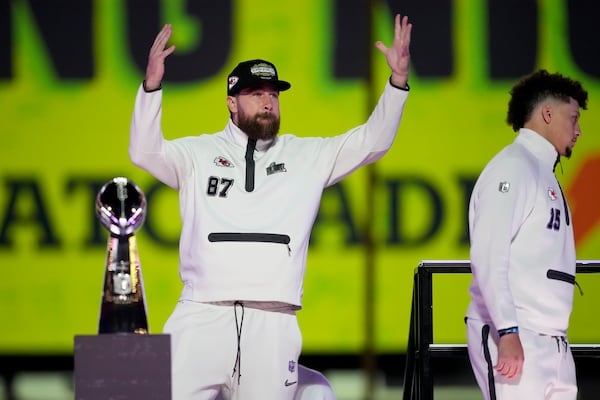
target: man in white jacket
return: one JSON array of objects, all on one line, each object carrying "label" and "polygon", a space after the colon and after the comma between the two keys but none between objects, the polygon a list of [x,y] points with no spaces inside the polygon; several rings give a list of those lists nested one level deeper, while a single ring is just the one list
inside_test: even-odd
[{"label": "man in white jacket", "polygon": [[580,83],[557,73],[553,74],[540,70],[522,79],[512,89],[508,109],[507,121],[518,134],[514,142],[503,149],[484,168],[472,192],[469,211],[471,269],[473,276],[470,292],[472,299],[467,312],[467,336],[470,361],[477,381],[486,399],[565,399],[575,400],[578,395],[574,363],[567,339],[567,331],[574,293],[576,260],[572,221],[566,199],[553,171],[562,156],[569,157],[581,132],[579,124],[580,110],[587,108],[587,93]]},{"label": "man in white jacket", "polygon": [[167,45],[173,29],[168,23],[159,33],[150,51],[145,80],[138,90],[132,121],[129,152],[132,162],[179,192],[181,224],[179,271],[183,284],[181,298],[163,329],[172,339],[173,399],[214,399],[219,392],[225,399],[293,399],[299,388],[298,362],[302,340],[295,313],[300,309],[309,236],[318,210],[323,189],[336,183],[359,167],[376,161],[388,151],[396,135],[408,93],[409,47],[412,26],[406,17],[396,15],[393,44],[389,48],[379,41],[375,45],[385,56],[392,73],[379,102],[366,122],[342,135],[325,138],[301,138],[290,134],[278,135],[280,117],[279,94],[292,86],[280,79],[275,66],[266,60],[257,59],[240,62],[229,75],[227,83],[227,105],[231,117],[223,131],[165,141],[161,129],[162,82],[166,59],[176,48]]}]

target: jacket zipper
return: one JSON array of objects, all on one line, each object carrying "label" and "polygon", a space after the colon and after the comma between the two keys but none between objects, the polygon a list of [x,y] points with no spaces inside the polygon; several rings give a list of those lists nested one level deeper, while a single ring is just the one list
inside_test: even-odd
[{"label": "jacket zipper", "polygon": [[561,271],[550,269],[547,272],[547,278],[552,279],[553,279],[565,282],[575,285],[579,290],[580,294],[583,295],[583,292],[580,286],[576,281],[575,276]]},{"label": "jacket zipper", "polygon": [[575,284],[575,276],[561,271],[550,269],[547,272],[547,278],[566,282],[571,284]]},{"label": "jacket zipper", "polygon": [[221,232],[217,233],[209,233],[208,238],[209,242],[249,242],[272,243],[282,244],[287,245],[288,253],[291,257],[290,239],[289,235],[268,233],[250,233]]}]

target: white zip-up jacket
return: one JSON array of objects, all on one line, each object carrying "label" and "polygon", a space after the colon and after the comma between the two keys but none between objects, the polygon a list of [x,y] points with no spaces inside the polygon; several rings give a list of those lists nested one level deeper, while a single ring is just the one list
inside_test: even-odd
[{"label": "white zip-up jacket", "polygon": [[566,335],[573,301],[576,260],[572,221],[566,200],[554,173],[554,168],[558,159],[558,153],[552,144],[539,134],[529,129],[521,129],[514,142],[506,147],[491,160],[480,175],[471,196],[469,215],[471,246],[470,255],[473,278],[470,288],[471,300],[466,317],[491,322],[497,330],[515,326],[548,335]]},{"label": "white zip-up jacket", "polygon": [[323,188],[334,184],[359,167],[376,161],[386,153],[393,143],[401,118],[408,92],[392,87],[388,82],[377,105],[366,123],[338,136],[327,138],[301,138],[286,133],[269,142],[259,140],[254,154],[255,166],[255,189],[248,193],[245,188],[245,181],[247,136],[231,120],[221,132],[165,141],[161,129],[162,90],[146,93],[140,85],[136,99],[131,128],[129,152],[132,162],[179,192],[180,214],[182,221],[180,241],[180,276],[184,284],[182,299],[206,302],[239,300],[281,302],[300,307],[310,232],[318,211]]}]

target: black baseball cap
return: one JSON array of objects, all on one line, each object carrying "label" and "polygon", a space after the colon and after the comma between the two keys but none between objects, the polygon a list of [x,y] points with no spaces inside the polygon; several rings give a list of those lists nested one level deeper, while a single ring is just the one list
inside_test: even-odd
[{"label": "black baseball cap", "polygon": [[245,61],[238,64],[228,76],[227,89],[227,95],[232,96],[237,94],[243,89],[261,86],[265,83],[272,83],[280,91],[288,90],[291,86],[289,82],[278,79],[276,67],[271,63],[267,61],[258,59]]}]

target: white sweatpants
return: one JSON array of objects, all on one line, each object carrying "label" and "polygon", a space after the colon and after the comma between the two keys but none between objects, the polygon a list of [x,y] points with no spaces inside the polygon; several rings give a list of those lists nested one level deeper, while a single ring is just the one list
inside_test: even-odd
[{"label": "white sweatpants", "polygon": [[[298,386],[294,396],[294,400],[336,400],[332,387],[326,377],[318,371],[306,367],[302,365],[299,365],[298,372]],[[215,400],[225,400],[222,394],[219,394]]]},{"label": "white sweatpants", "polygon": [[179,301],[165,325],[164,333],[171,335],[172,362],[172,400],[214,400],[220,392],[225,399],[266,399],[293,400],[298,384],[298,359],[302,344],[302,339],[295,313],[268,311],[239,305],[217,305],[187,301]]},{"label": "white sweatpants", "polygon": [[[522,374],[519,378],[510,380],[497,373],[493,368],[497,361],[498,350],[497,346],[499,338],[496,329],[492,326],[478,320],[467,319],[467,337],[469,358],[477,382],[486,400],[512,400],[516,399],[539,400],[577,400],[577,387],[575,366],[570,347],[566,338],[539,334],[525,329],[520,329],[519,337],[524,351],[524,361]],[[486,354],[489,358],[490,364],[486,359]]]}]

